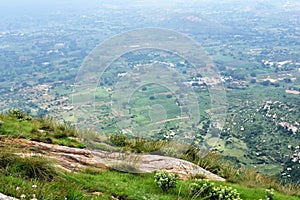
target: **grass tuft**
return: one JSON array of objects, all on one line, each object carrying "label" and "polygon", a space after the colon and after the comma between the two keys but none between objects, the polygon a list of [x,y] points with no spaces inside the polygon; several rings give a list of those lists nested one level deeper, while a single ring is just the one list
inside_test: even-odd
[{"label": "grass tuft", "polygon": [[8,138],[23,138],[35,141],[68,146],[72,147],[83,148],[85,147],[84,143],[78,140],[79,136],[78,132],[77,132],[76,128],[68,124],[64,124],[58,123],[51,117],[44,117],[34,118],[18,110],[12,110],[7,112],[9,114],[0,114],[0,120],[2,121],[2,125],[0,127],[0,136]]},{"label": "grass tuft", "polygon": [[28,179],[35,179],[43,181],[49,181],[51,180],[57,175],[56,170],[52,164],[54,162],[52,162],[48,159],[42,156],[32,155],[18,155],[14,152],[8,151],[1,151],[0,154],[0,171],[1,175],[18,177]]}]

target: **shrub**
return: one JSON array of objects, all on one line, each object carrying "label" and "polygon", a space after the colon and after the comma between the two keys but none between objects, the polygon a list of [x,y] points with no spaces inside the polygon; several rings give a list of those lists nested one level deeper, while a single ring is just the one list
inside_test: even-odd
[{"label": "shrub", "polygon": [[150,96],[149,98],[150,100],[154,100],[156,98],[154,96]]},{"label": "shrub", "polygon": [[237,190],[230,187],[224,186],[220,186],[218,187],[216,186],[208,180],[203,179],[199,179],[190,185],[190,195],[191,193],[193,199],[198,197],[206,199],[215,200],[221,200],[219,199],[226,200],[238,200],[240,199],[240,195],[237,191]]},{"label": "shrub", "polygon": [[169,142],[161,140],[157,141],[151,140],[147,140],[146,138],[132,137],[131,138],[126,135],[120,134],[115,134],[117,135],[113,135],[109,136],[109,141],[113,144],[118,147],[122,147],[123,149],[124,150],[133,152],[138,153],[146,153],[158,151],[165,145]]},{"label": "shrub", "polygon": [[135,138],[130,140],[128,145],[130,149],[132,152],[141,153],[146,153],[158,151],[166,144],[167,144],[167,141],[159,140],[160,141],[148,140],[144,138]]},{"label": "shrub", "polygon": [[63,137],[78,137],[79,135],[75,127],[71,126],[70,124],[64,123],[62,124],[57,124],[56,129],[55,127],[55,131],[60,133],[64,133],[65,136]]},{"label": "shrub", "polygon": [[234,166],[235,165],[230,163],[226,163],[219,169],[218,174],[218,175],[224,178],[229,182],[233,182],[233,183],[238,181],[238,179],[240,176],[240,170]]},{"label": "shrub", "polygon": [[194,198],[199,197],[206,197],[210,195],[213,190],[214,187],[214,183],[211,183],[210,181],[203,179],[198,179],[193,183],[191,184],[190,188],[190,192],[191,194]]},{"label": "shrub", "polygon": [[274,200],[274,190],[272,189],[266,189],[266,199],[269,200]]},{"label": "shrub", "polygon": [[281,186],[279,182],[273,177],[269,177],[259,172],[255,169],[251,168],[244,168],[246,169],[241,169],[241,171],[239,179],[237,182],[245,186],[250,187],[272,188],[277,189],[275,190],[280,190]]},{"label": "shrub", "polygon": [[125,147],[128,143],[128,139],[126,135],[111,135],[109,138],[110,142],[115,145],[119,147]]},{"label": "shrub", "polygon": [[167,147],[160,149],[160,151],[163,155],[171,157],[177,157],[178,155],[178,153],[175,148],[171,147]]},{"label": "shrub", "polygon": [[155,177],[154,175],[155,183],[164,191],[166,191],[172,188],[176,188],[177,182],[178,182],[178,178],[177,175],[174,174],[166,171],[164,170],[156,172]]},{"label": "shrub", "polygon": [[25,120],[29,121],[32,120],[32,116],[31,116],[20,110],[16,109],[12,109],[8,111],[8,116],[21,120]]},{"label": "shrub", "polygon": [[201,167],[214,173],[218,173],[223,166],[225,161],[224,160],[220,154],[213,152],[209,152],[206,154],[198,160],[197,164]]},{"label": "shrub", "polygon": [[240,195],[237,191],[237,190],[230,187],[224,186],[218,186],[220,187],[215,187],[212,192],[211,198],[209,199],[216,200],[221,200],[219,199],[226,200],[241,200]]},{"label": "shrub", "polygon": [[40,129],[41,129],[45,131],[54,131],[55,129],[56,124],[53,117],[45,117],[43,116],[38,118],[38,122],[40,123]]}]

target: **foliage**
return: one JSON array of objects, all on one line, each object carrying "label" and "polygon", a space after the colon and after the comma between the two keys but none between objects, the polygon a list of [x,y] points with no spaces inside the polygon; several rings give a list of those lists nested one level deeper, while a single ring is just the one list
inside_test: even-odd
[{"label": "foliage", "polygon": [[[40,179],[30,179],[20,176],[17,174],[4,174],[0,173],[0,192],[10,196],[20,198],[21,194],[26,194],[26,198],[31,199],[33,194],[36,194],[36,198],[48,200],[57,199],[95,199],[130,199],[134,200],[147,199],[159,199],[163,200],[178,199],[190,199],[190,186],[195,180],[178,180],[177,187],[165,192],[158,187],[153,182],[154,173],[140,174],[142,173],[136,174],[124,173],[113,170],[101,170],[88,168],[76,173],[61,172],[53,176],[52,181],[44,181]],[[220,185],[234,188],[240,192],[243,199],[255,200],[265,198],[265,190],[260,188],[250,188],[235,184],[224,182],[216,182],[210,181],[216,188]],[[274,191],[276,195],[277,199],[282,199],[299,200],[299,198],[286,196]],[[38,185],[35,189],[31,185]]]},{"label": "foliage", "polygon": [[111,143],[119,147],[121,147],[125,150],[126,150],[137,153],[149,153],[161,150],[163,146],[165,146],[168,142],[169,141],[160,140],[156,141],[152,140],[148,140],[144,138],[132,137],[131,138],[126,135],[120,134],[116,134],[118,135],[113,135],[109,136],[109,139]]},{"label": "foliage", "polygon": [[121,135],[122,134],[118,135],[113,135],[109,136],[109,139],[111,143],[119,147],[125,147],[129,142],[129,140],[127,136],[125,135]]},{"label": "foliage", "polygon": [[224,160],[223,160],[221,155],[215,152],[208,152],[198,160],[197,164],[201,167],[214,173],[216,173],[222,168],[224,164]]},{"label": "foliage", "polygon": [[[299,119],[298,105],[299,99],[287,96],[287,100],[283,99],[285,95],[284,90],[280,92],[275,89],[266,90],[263,86],[253,86],[253,91],[247,94],[244,92],[235,95],[247,97],[247,103],[244,103],[241,107],[233,106],[229,108],[231,114],[229,115],[221,137],[226,142],[225,146],[220,148],[224,149],[224,154],[236,158],[239,163],[249,165],[254,165],[263,173],[271,175],[275,175],[283,181],[297,183],[299,180],[299,173],[297,153],[297,148],[299,148],[299,134],[295,131],[298,126],[294,122]],[[259,96],[263,98],[260,102],[248,100]],[[294,127],[293,130],[287,127]]]},{"label": "foliage", "polygon": [[272,189],[266,189],[266,199],[269,200],[274,200],[274,190]]},{"label": "foliage", "polygon": [[7,112],[8,116],[13,117],[20,120],[32,120],[32,116],[31,116],[20,110],[16,109],[12,109]]},{"label": "foliage", "polygon": [[168,172],[164,170],[156,172],[155,177],[154,175],[154,180],[157,185],[164,191],[167,191],[172,188],[175,188],[177,184],[178,180],[178,179],[177,175]]},{"label": "foliage", "polygon": [[240,200],[240,195],[237,191],[237,190],[230,187],[224,186],[218,186],[220,187],[215,187],[213,191],[211,196],[211,200]]},{"label": "foliage", "polygon": [[300,196],[300,184],[288,183],[287,183],[283,185],[280,190],[277,190],[285,194],[292,196],[294,195],[295,196]]},{"label": "foliage", "polygon": [[229,162],[224,161],[224,163],[220,169],[219,169],[217,173],[222,177],[224,178],[229,182],[238,182],[238,178],[239,180],[240,178],[241,169],[236,167],[235,165]]},{"label": "foliage", "polygon": [[236,191],[238,190],[231,188],[233,187],[221,186],[215,186],[215,184],[210,182],[211,181],[203,179],[199,179],[192,183],[190,187],[190,192],[193,199],[199,197],[204,198],[202,199],[219,200],[236,200],[240,199],[240,194]]},{"label": "foliage", "polygon": [[79,135],[75,127],[65,123],[59,123],[55,121],[52,117],[44,117],[34,118],[30,116],[19,110],[14,109],[8,111],[7,114],[0,114],[0,120],[3,122],[1,126],[0,133],[3,137],[22,138],[28,139],[40,142],[50,143],[68,146],[73,147],[82,148],[86,146],[83,143],[77,139]]},{"label": "foliage", "polygon": [[183,159],[188,160],[207,170],[217,174],[222,177],[231,182],[237,182],[240,176],[240,168],[236,167],[234,163],[227,160],[220,154],[216,152],[212,151],[207,152],[202,154],[203,155],[199,155],[199,151],[195,148],[194,147],[190,147],[187,152],[180,157]]},{"label": "foliage", "polygon": [[211,182],[205,179],[196,179],[196,181],[195,182],[191,184],[190,189],[190,193],[193,198],[200,197],[204,197],[209,196],[211,192],[212,192],[214,187],[214,183]]},{"label": "foliage", "polygon": [[[19,198],[21,193],[28,195],[33,184],[39,185],[36,192],[38,199],[63,199],[65,195],[69,199],[97,199],[91,193],[97,191],[104,194],[99,199],[108,199],[112,196],[127,199],[140,199],[145,197],[145,199],[175,199],[179,197],[182,199],[188,199],[191,181],[184,181],[176,180],[177,186],[167,193],[157,187],[153,183],[153,174],[146,175],[142,174],[133,175],[126,173],[122,173],[115,171],[87,170],[77,175],[66,173],[56,173],[57,169],[53,167],[52,162],[38,155],[29,153],[24,150],[11,151],[6,147],[1,149],[0,170],[0,192]],[[223,158],[220,154],[213,152],[209,152],[200,158],[197,149],[190,148],[184,155],[177,154],[191,161],[215,172],[238,184],[224,183],[220,183],[225,186],[237,189],[241,193],[241,197],[245,199],[254,199],[265,198],[265,188],[274,188],[274,193],[278,199],[298,199],[295,197],[287,197],[279,193],[279,191],[289,195],[299,195],[299,186],[290,184],[282,185],[276,182],[274,178],[265,176],[253,169],[236,168]],[[50,138],[50,142],[61,144],[70,140],[72,135],[76,136],[76,130],[66,124],[58,124],[51,118],[34,118],[30,120],[20,120],[13,116],[1,114],[0,119],[4,123],[0,128],[1,137],[21,137],[31,139],[41,139]],[[135,152],[152,152],[158,149],[159,151],[167,146],[165,141],[148,141],[144,139],[134,138],[130,138],[126,136],[125,141],[126,145],[122,148]],[[133,165],[121,165],[120,169],[127,169],[134,167]],[[22,188],[22,192],[18,193],[13,189],[18,186]],[[212,182],[216,187],[220,187],[227,191],[216,182]],[[48,194],[50,190],[54,194]],[[67,145],[72,145],[75,143],[71,143]],[[135,193],[141,190],[138,194]]]},{"label": "foliage", "polygon": [[267,188],[273,188],[277,191],[279,191],[289,195],[295,195],[300,196],[300,184],[290,183],[284,183],[280,181],[277,177],[273,176],[267,176],[260,172],[256,169],[249,167],[236,166],[235,164],[230,161],[225,159],[222,155],[216,152],[208,152],[201,156],[197,155],[197,150],[191,147],[185,154],[180,157],[187,160],[188,160],[194,163],[207,170],[217,174],[224,178],[229,182],[236,183],[248,187],[258,187],[266,189]]},{"label": "foliage", "polygon": [[29,179],[36,179],[44,181],[48,181],[53,179],[53,177],[57,174],[55,169],[49,160],[43,157],[34,155],[25,155],[21,157],[21,156],[15,154],[15,153],[8,151],[1,151],[0,154],[0,174],[8,176],[12,176],[17,177]]}]

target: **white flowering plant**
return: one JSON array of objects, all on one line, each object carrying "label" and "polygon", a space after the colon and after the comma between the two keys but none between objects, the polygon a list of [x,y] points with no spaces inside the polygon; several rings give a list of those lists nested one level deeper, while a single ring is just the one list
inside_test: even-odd
[{"label": "white flowering plant", "polygon": [[198,179],[193,183],[191,184],[190,189],[190,193],[193,198],[201,197],[201,198],[213,200],[241,200],[240,195],[237,191],[237,190],[230,187],[224,186],[215,186],[215,184],[205,179]]},{"label": "white flowering plant", "polygon": [[266,189],[266,199],[269,200],[274,200],[274,190],[272,189]]},{"label": "white flowering plant", "polygon": [[167,191],[172,188],[176,188],[176,186],[178,182],[178,177],[177,175],[166,171],[167,170],[164,170],[156,172],[155,177],[154,175],[155,182],[163,191]]}]

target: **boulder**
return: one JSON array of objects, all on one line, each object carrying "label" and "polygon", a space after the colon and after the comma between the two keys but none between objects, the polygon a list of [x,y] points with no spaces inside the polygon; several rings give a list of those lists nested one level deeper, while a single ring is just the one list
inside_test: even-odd
[{"label": "boulder", "polygon": [[19,200],[13,197],[7,196],[1,193],[0,194],[0,200]]},{"label": "boulder", "polygon": [[196,175],[200,175],[212,180],[221,181],[225,181],[225,179],[202,168],[190,162],[180,159],[165,156],[144,154],[136,154],[120,152],[112,152],[96,149],[81,149],[57,145],[49,144],[33,141],[25,141],[24,145],[37,152],[41,152],[46,155],[57,160],[60,166],[61,167],[67,170],[76,171],[84,167],[91,166],[102,168],[107,168],[105,167],[114,168],[125,172],[136,173],[142,173],[153,172],[159,170],[165,170],[177,174],[182,179],[187,179],[191,176]]}]

